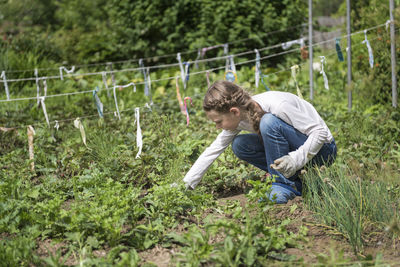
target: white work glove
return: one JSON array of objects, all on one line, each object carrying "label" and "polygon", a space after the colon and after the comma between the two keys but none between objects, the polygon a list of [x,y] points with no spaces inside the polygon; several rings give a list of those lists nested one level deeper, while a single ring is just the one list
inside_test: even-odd
[{"label": "white work glove", "polygon": [[[185,189],[188,190],[193,190],[193,188],[187,183],[185,183]],[[169,185],[171,186],[169,187],[173,188],[177,188],[179,185],[175,182]]]},{"label": "white work glove", "polygon": [[296,166],[295,162],[291,156],[287,155],[285,156],[284,156],[275,160],[274,163],[270,167],[278,171],[287,178],[289,178],[295,174],[297,170],[296,171]]}]

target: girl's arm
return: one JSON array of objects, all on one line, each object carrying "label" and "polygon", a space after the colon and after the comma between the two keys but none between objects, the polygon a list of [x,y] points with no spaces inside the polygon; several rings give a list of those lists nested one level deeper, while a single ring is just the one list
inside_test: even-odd
[{"label": "girl's arm", "polygon": [[189,171],[185,176],[183,180],[188,188],[189,186],[194,189],[201,180],[207,170],[216,158],[227,148],[234,138],[241,130],[229,131],[224,129],[217,137],[211,145],[205,149],[205,150],[199,157]]},{"label": "girl's arm", "polygon": [[305,101],[302,101],[298,106],[285,102],[281,103],[279,110],[281,111],[278,117],[280,117],[285,121],[292,125],[294,128],[307,135],[308,137],[304,144],[294,151],[289,152],[289,156],[295,161],[296,171],[300,169],[318,153],[324,143],[329,143],[333,141],[333,136],[325,123],[312,105]]}]

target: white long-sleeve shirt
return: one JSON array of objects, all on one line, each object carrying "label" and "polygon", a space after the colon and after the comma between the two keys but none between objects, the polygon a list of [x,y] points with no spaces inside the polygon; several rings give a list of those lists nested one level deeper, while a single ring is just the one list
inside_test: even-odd
[{"label": "white long-sleeve shirt", "polygon": [[[289,153],[296,164],[296,170],[300,169],[319,152],[324,143],[331,143],[333,140],[333,136],[325,123],[313,106],[308,102],[291,93],[275,91],[270,91],[253,96],[252,99],[257,102],[266,113],[271,113],[284,121],[308,137],[304,144],[296,150]],[[185,183],[193,188],[199,183],[207,170],[216,158],[227,148],[234,138],[242,129],[253,133],[254,131],[250,123],[246,121],[241,121],[236,130],[232,131],[228,130],[224,130],[218,135],[214,141],[199,157],[183,179]]]}]

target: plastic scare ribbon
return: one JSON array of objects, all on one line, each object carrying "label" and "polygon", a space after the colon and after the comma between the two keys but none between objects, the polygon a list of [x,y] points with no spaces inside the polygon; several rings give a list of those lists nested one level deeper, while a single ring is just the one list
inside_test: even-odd
[{"label": "plastic scare ribbon", "polygon": [[209,75],[210,75],[209,71],[206,71],[207,86],[209,89],[210,85],[210,80]]},{"label": "plastic scare ribbon", "polygon": [[259,51],[256,49],[255,48],[256,57],[255,74],[255,85],[257,89],[259,85],[259,83],[261,70],[260,57]]},{"label": "plastic scare ribbon", "polygon": [[178,101],[180,108],[182,114],[186,115],[186,113],[184,105],[180,94],[179,85],[179,77],[176,77],[176,93]]},{"label": "plastic scare ribbon", "polygon": [[60,75],[60,79],[62,80],[64,79],[63,74],[63,70],[68,74],[73,73],[75,70],[75,66],[71,66],[73,67],[69,70],[63,66],[59,68]]},{"label": "plastic scare ribbon", "polygon": [[[43,85],[44,97],[48,96],[47,95],[47,77],[41,77],[43,78],[39,78],[39,80],[42,80]],[[38,108],[41,103],[40,90],[40,86],[38,87],[39,91],[37,93],[37,106]],[[40,85],[39,81],[38,84]]]},{"label": "plastic scare ribbon", "polygon": [[345,61],[344,60],[343,54],[340,46],[340,38],[336,38],[336,43],[335,45],[337,53],[338,59],[341,62]]},{"label": "plastic scare ribbon", "polygon": [[149,96],[149,92],[148,81],[146,70],[143,62],[143,59],[139,59],[139,65],[141,69],[142,73],[144,77],[144,83],[145,89],[144,87],[144,92],[146,96]]},{"label": "plastic scare ribbon", "polygon": [[225,80],[232,82],[237,82],[237,77],[236,70],[234,62],[233,57],[231,54],[228,58],[228,59],[230,63],[228,70],[227,69],[224,76],[225,78]]},{"label": "plastic scare ribbon", "polygon": [[149,109],[151,112],[152,110],[152,109],[150,105],[152,105],[152,102],[149,106],[149,103],[145,103],[145,107]]},{"label": "plastic scare ribbon", "polygon": [[59,127],[59,122],[56,120],[55,119],[55,124],[54,128],[58,131]]},{"label": "plastic scare ribbon", "polygon": [[185,78],[185,72],[181,58],[181,54],[179,53],[177,53],[177,59],[179,64],[180,72],[181,79],[184,85],[184,89],[185,87],[185,82],[184,84]]},{"label": "plastic scare ribbon", "polygon": [[45,102],[45,98],[43,95],[41,98],[40,96],[40,101],[45,117],[47,123],[49,128],[50,128],[50,125],[47,112],[46,109]]},{"label": "plastic scare ribbon", "polygon": [[133,92],[136,93],[136,85],[132,80],[131,84],[133,84]]},{"label": "plastic scare ribbon", "polygon": [[6,94],[7,98],[7,100],[10,100],[9,90],[7,81],[5,71],[2,71],[1,76],[0,76],[3,80]]},{"label": "plastic scare ribbon", "polygon": [[106,72],[102,72],[102,80],[105,86],[105,89],[108,90],[108,86],[107,81]]},{"label": "plastic scare ribbon", "polygon": [[139,149],[137,153],[136,158],[140,158],[140,155],[142,151],[143,142],[142,140],[142,136],[139,119],[140,119],[140,117],[139,108],[135,108],[135,120],[137,124],[137,131],[136,140],[138,149]]},{"label": "plastic scare ribbon", "polygon": [[303,96],[298,85],[298,83],[296,77],[297,71],[299,68],[299,66],[297,65],[295,65],[291,67],[291,72],[293,80],[294,79],[297,91],[297,95],[302,99],[303,99]]},{"label": "plastic scare ribbon", "polygon": [[[229,44],[225,44],[223,45],[224,49],[224,55],[227,56],[228,56],[229,51]],[[228,57],[226,59],[226,66],[225,71],[228,71],[229,69],[230,62],[230,58]]]},{"label": "plastic scare ribbon", "polygon": [[47,94],[47,79],[46,81],[47,77],[44,77],[43,80],[44,95],[46,98]]},{"label": "plastic scare ribbon", "polygon": [[114,86],[116,82],[115,79],[115,75],[113,69],[113,64],[112,62],[108,62],[107,65],[111,72],[110,74],[111,74],[112,83]]},{"label": "plastic scare ribbon", "polygon": [[304,39],[302,38],[300,39],[299,39],[283,43],[282,44],[282,49],[286,50],[290,48],[292,45],[296,44],[300,44],[300,46],[304,46]]},{"label": "plastic scare ribbon", "polygon": [[118,119],[121,120],[119,109],[116,95],[116,90],[117,86],[113,86],[113,91],[114,99],[116,108],[117,116],[118,114]]},{"label": "plastic scare ribbon", "polygon": [[184,100],[185,110],[186,114],[187,126],[189,125],[189,120],[190,122],[188,110],[187,107],[187,99],[190,99],[190,103],[193,107],[192,100],[190,97],[185,97]]},{"label": "plastic scare ribbon", "polygon": [[39,69],[35,68],[34,73],[35,77],[35,81],[37,89],[37,106],[39,106],[40,100],[39,101],[40,91],[40,87],[38,75],[38,70]]},{"label": "plastic scare ribbon", "polygon": [[100,118],[103,118],[103,105],[98,96],[99,87],[97,85],[95,90],[93,90],[93,96],[97,109],[98,113]]},{"label": "plastic scare ribbon", "polygon": [[230,66],[229,67],[230,70],[236,73],[236,69],[233,56],[231,54],[229,57]]},{"label": "plastic scare ribbon", "polygon": [[[116,82],[115,79],[115,75],[113,70],[113,66],[112,62],[108,62],[107,64],[107,68],[110,70],[111,78],[112,85],[115,86]],[[107,90],[107,96],[110,97],[110,92],[111,91]]]},{"label": "plastic scare ribbon", "polygon": [[150,99],[150,103],[153,104],[152,97],[150,91],[151,93],[151,79],[150,72],[150,68],[147,68],[147,79],[148,91],[147,95],[148,95]]},{"label": "plastic scare ribbon", "polygon": [[196,62],[200,59],[201,55],[201,49],[198,49],[198,54],[196,59],[195,60],[194,64],[196,69],[198,69],[198,62]]},{"label": "plastic scare ribbon", "polygon": [[374,62],[373,52],[369,42],[367,38],[367,30],[364,30],[365,38],[365,40],[361,43],[366,43],[368,49],[369,59],[370,68],[373,68]]},{"label": "plastic scare ribbon", "polygon": [[386,30],[388,30],[389,26],[392,21],[393,20],[387,20],[385,24]]},{"label": "plastic scare ribbon", "polygon": [[201,57],[204,57],[206,52],[213,49],[221,47],[222,47],[226,46],[223,44],[219,44],[221,45],[218,45],[207,47],[201,49]]},{"label": "plastic scare ribbon", "polygon": [[74,126],[79,129],[81,134],[82,140],[85,146],[87,147],[86,141],[86,137],[84,128],[82,122],[81,122],[79,117],[74,120]]},{"label": "plastic scare ribbon", "polygon": [[266,90],[266,91],[270,91],[270,89],[264,81],[264,77],[267,77],[268,75],[261,74],[261,81],[264,86]]},{"label": "plastic scare ribbon", "polygon": [[324,70],[324,65],[326,62],[325,56],[320,56],[321,60],[321,70],[320,72],[323,76],[324,81],[324,85],[325,89],[329,90],[329,88],[328,79],[326,74]]},{"label": "plastic scare ribbon", "polygon": [[183,65],[185,65],[185,76],[184,85],[184,89],[186,89],[188,81],[189,81],[190,68],[190,64],[192,63],[189,62],[183,62]]},{"label": "plastic scare ribbon", "polygon": [[33,127],[30,124],[27,128],[28,143],[29,149],[29,158],[31,162],[31,171],[35,171],[34,157],[34,153],[33,136],[35,135],[35,131]]}]

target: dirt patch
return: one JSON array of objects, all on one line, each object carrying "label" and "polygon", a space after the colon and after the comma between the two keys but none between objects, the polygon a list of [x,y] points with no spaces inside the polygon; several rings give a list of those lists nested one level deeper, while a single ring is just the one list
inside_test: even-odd
[{"label": "dirt patch", "polygon": [[171,257],[176,253],[176,250],[172,248],[172,249],[168,248],[164,248],[159,245],[157,245],[153,248],[139,253],[139,255],[143,262],[150,263],[152,263],[159,267],[165,267],[170,266]]},{"label": "dirt patch", "polygon": [[72,266],[78,264],[77,260],[71,255],[68,256],[68,258],[64,258],[66,257],[67,250],[68,252],[67,244],[63,242],[54,242],[50,239],[45,239],[47,240],[37,240],[37,242],[38,246],[36,251],[37,255],[41,258],[45,258],[50,257],[55,258],[59,257],[59,263],[63,262],[64,265],[68,266]]}]

